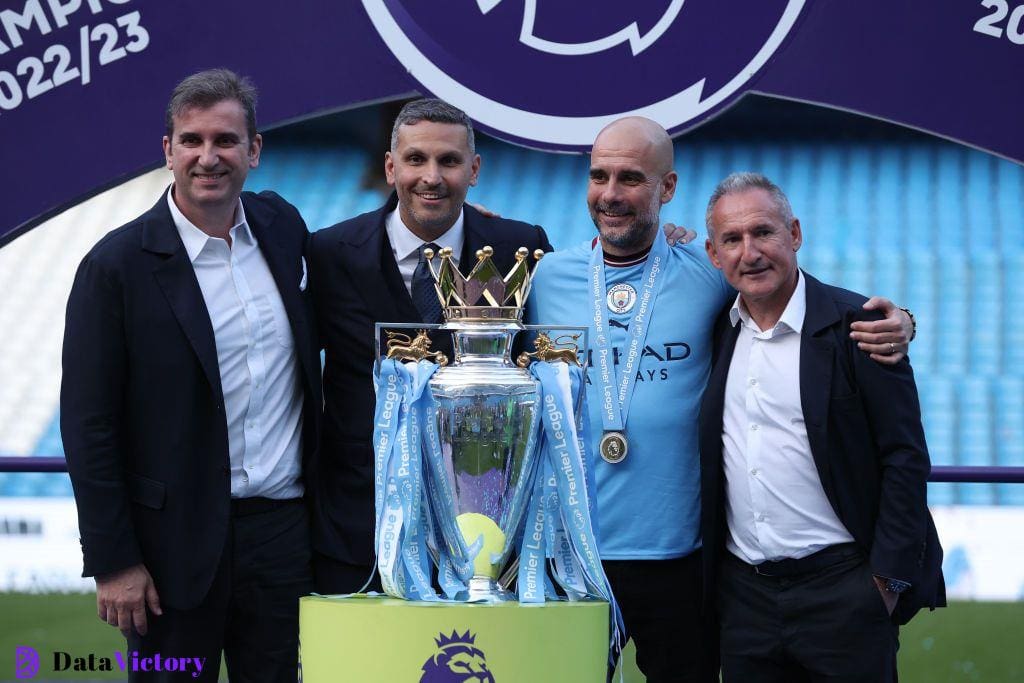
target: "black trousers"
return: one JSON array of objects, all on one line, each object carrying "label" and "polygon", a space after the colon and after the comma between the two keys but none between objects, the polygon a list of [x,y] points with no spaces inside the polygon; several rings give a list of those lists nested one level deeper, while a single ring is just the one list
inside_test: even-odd
[{"label": "black trousers", "polygon": [[342,562],[332,557],[313,551],[313,565],[314,583],[316,592],[325,595],[347,594],[357,592],[365,585],[372,573],[373,577],[366,589],[368,591],[383,592],[380,576],[374,571],[374,567],[366,565],[357,565]]},{"label": "black trousers", "polygon": [[148,613],[148,632],[145,637],[132,632],[127,640],[129,648],[138,652],[139,658],[152,657],[159,653],[162,659],[173,657],[206,658],[199,678],[173,671],[130,672],[130,681],[218,681],[222,651],[232,683],[296,681],[298,666],[298,599],[311,592],[309,516],[304,501],[297,499],[268,505],[263,509],[240,509],[232,516],[223,554],[212,586],[201,604],[194,609],[180,610],[164,607],[162,617]]},{"label": "black trousers", "polygon": [[701,610],[702,572],[700,550],[682,558],[667,560],[611,560],[602,562],[623,616],[627,635],[634,640],[637,664],[649,683],[718,683],[716,629],[705,618]]},{"label": "black trousers", "polygon": [[813,682],[848,683],[884,683],[896,681],[896,651],[898,647],[898,627],[892,622],[866,562],[861,556],[850,557],[822,569],[791,577],[771,577],[758,575],[751,566],[725,552],[720,579],[719,606],[723,683],[790,683]]}]

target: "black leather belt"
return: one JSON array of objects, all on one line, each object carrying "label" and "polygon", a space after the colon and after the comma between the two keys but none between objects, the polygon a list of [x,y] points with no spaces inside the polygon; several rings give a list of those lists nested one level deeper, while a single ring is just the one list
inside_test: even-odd
[{"label": "black leather belt", "polygon": [[848,559],[864,556],[856,543],[846,543],[831,546],[805,557],[797,559],[790,558],[776,561],[766,561],[756,565],[750,565],[740,559],[740,563],[758,575],[768,577],[793,577],[818,571],[840,563]]},{"label": "black leather belt", "polygon": [[285,506],[302,502],[303,498],[281,499],[273,499],[261,497],[248,497],[244,498],[231,498],[231,515],[238,517],[262,513],[277,509]]}]

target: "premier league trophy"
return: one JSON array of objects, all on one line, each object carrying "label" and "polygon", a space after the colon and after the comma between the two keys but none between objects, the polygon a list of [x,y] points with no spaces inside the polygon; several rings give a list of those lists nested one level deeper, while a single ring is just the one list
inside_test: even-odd
[{"label": "premier league trophy", "polygon": [[[386,356],[377,369],[378,400],[375,427],[378,568],[387,594],[422,600],[440,600],[431,586],[431,561],[447,599],[476,602],[503,602],[517,597],[498,585],[498,579],[514,548],[519,551],[519,601],[539,603],[552,596],[551,582],[544,579],[546,562],[561,551],[560,570],[552,572],[569,597],[610,596],[593,535],[583,459],[574,402],[585,390],[575,344],[560,345],[542,333],[535,342],[536,353],[521,354],[517,365],[511,359],[513,337],[523,329],[523,307],[530,288],[529,251],[519,248],[514,267],[504,278],[492,262],[489,246],[478,252],[475,266],[465,278],[453,264],[451,249],[426,253],[444,312],[443,329],[453,334],[454,358],[450,366],[443,355],[430,350],[430,341],[423,329],[414,337],[392,331],[397,325],[377,324],[387,332]],[[525,532],[523,521],[528,516],[532,520]]]}]

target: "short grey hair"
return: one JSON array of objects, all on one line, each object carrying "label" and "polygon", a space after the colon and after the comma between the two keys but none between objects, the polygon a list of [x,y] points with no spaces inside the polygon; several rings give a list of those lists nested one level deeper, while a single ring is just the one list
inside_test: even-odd
[{"label": "short grey hair", "polygon": [[193,108],[207,109],[223,101],[234,100],[240,104],[245,114],[247,130],[250,143],[254,140],[257,133],[255,111],[257,96],[257,90],[250,80],[224,68],[203,71],[190,75],[176,85],[166,108],[165,123],[167,137],[173,136],[174,118],[180,116],[187,110]]},{"label": "short grey hair", "polygon": [[404,125],[413,125],[422,121],[460,125],[466,128],[468,146],[471,153],[475,153],[475,137],[471,121],[466,113],[460,109],[442,100],[434,98],[426,98],[408,102],[401,110],[395,120],[391,135],[390,148],[393,153],[397,147],[399,128]]},{"label": "short grey hair", "polygon": [[706,228],[709,236],[713,234],[712,215],[716,203],[725,195],[743,192],[754,189],[761,189],[769,194],[784,223],[788,226],[792,224],[793,214],[789,200],[780,188],[768,178],[762,174],[754,172],[737,172],[729,175],[717,185],[708,202],[705,217]]}]

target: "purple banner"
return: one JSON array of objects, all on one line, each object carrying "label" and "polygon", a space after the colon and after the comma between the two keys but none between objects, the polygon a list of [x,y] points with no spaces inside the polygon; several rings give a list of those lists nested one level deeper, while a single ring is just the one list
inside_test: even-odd
[{"label": "purple banner", "polygon": [[972,0],[918,4],[903,0],[746,0],[659,0],[628,4],[613,0],[372,0],[283,4],[264,0],[176,0],[9,0],[0,11],[0,161],[10,177],[0,209],[0,244],[85,197],[162,163],[163,108],[174,84],[190,72],[223,65],[251,77],[260,89],[260,124],[264,127],[418,91],[443,97],[464,108],[482,128],[506,140],[544,149],[585,151],[599,128],[631,111],[652,117],[676,134],[702,124],[749,91],[839,107],[922,129],[1020,161],[1024,160],[1024,85],[1024,0]]}]

